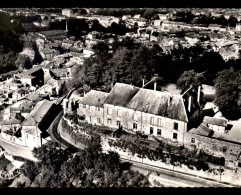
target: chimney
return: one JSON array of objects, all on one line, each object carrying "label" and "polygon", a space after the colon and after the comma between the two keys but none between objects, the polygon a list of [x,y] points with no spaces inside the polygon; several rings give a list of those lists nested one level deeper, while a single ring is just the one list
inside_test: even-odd
[{"label": "chimney", "polygon": [[66,32],[68,32],[68,25],[66,20]]},{"label": "chimney", "polygon": [[134,85],[130,85],[132,86],[132,90],[134,90],[135,86]]},{"label": "chimney", "polygon": [[199,105],[200,103],[200,96],[201,90],[201,86],[199,86],[198,89],[198,94],[197,101]]},{"label": "chimney", "polygon": [[157,83],[155,81],[154,86],[154,91],[156,91]]},{"label": "chimney", "polygon": [[192,96],[189,97],[188,108],[189,113],[191,110],[191,108]]},{"label": "chimney", "polygon": [[142,84],[144,88],[145,85],[145,81],[144,78]]}]

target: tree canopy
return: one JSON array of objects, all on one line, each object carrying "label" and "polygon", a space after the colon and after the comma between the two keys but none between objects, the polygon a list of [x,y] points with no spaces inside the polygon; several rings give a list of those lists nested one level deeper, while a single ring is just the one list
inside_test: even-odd
[{"label": "tree canopy", "polygon": [[215,82],[216,91],[216,95],[215,102],[219,107],[219,108],[222,113],[227,119],[234,120],[241,118],[241,70],[235,72],[233,68],[229,68],[231,69],[226,69],[218,73],[218,75],[214,82]]},{"label": "tree canopy", "polygon": [[51,142],[33,150],[34,155],[39,161],[35,163],[31,162],[26,163],[23,168],[23,174],[31,180],[32,184],[37,187],[55,187],[59,188],[66,187],[149,187],[149,182],[147,177],[135,171],[130,170],[130,166],[128,166],[124,163],[120,162],[120,158],[118,154],[114,152],[102,153],[100,136],[94,135],[90,141],[87,144],[86,150],[81,150],[77,152],[73,152],[68,148],[64,150],[60,149],[59,145]]}]

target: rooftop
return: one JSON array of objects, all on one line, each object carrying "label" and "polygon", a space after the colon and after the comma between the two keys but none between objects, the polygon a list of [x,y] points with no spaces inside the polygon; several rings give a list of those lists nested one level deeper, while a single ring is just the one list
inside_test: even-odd
[{"label": "rooftop", "polygon": [[125,107],[128,102],[133,98],[140,89],[140,88],[126,84],[120,83],[116,83],[110,92],[105,101],[106,104],[110,104],[118,106],[122,106]]},{"label": "rooftop", "polygon": [[109,94],[104,92],[93,90],[92,90],[86,94],[81,100],[80,98],[80,103],[90,105],[90,106],[103,107],[104,102],[106,98],[108,95]]},{"label": "rooftop", "polygon": [[227,125],[227,120],[225,119],[220,118],[208,117],[210,116],[206,116],[205,115],[204,120],[203,122],[206,124],[211,124],[215,125],[222,126],[226,127]]}]

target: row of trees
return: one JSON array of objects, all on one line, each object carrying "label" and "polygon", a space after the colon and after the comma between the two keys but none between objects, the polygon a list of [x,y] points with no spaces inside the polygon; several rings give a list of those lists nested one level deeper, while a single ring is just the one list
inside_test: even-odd
[{"label": "row of trees", "polygon": [[[112,33],[118,35],[125,35],[127,31],[128,32],[130,32],[133,30],[131,29],[126,27],[126,25],[122,23],[117,23],[113,22],[110,26],[106,27],[102,26],[99,22],[98,20],[88,21],[87,21],[84,19],[69,19],[68,22],[68,34],[76,37],[79,38],[84,34],[89,33],[87,32],[95,31],[107,33]],[[63,20],[61,21],[50,22],[50,29],[54,30],[57,29],[61,29],[65,30],[66,28],[66,21]]]},{"label": "row of trees", "polygon": [[44,145],[40,148],[35,148],[33,151],[34,156],[40,160],[36,163],[32,162],[25,163],[23,169],[23,174],[31,180],[32,186],[41,187],[55,187],[59,188],[66,187],[145,187],[149,186],[149,182],[146,176],[134,171],[130,170],[131,165],[128,163],[121,163],[118,153],[110,152],[107,154],[102,152],[100,141],[101,141],[99,136],[95,136],[88,143],[87,149],[76,153],[69,149],[62,150],[56,143],[51,143]]},{"label": "row of trees", "polygon": [[[199,75],[202,75],[202,80],[204,83],[212,85],[218,71],[223,70],[226,66],[225,62],[219,54],[214,52],[207,52],[199,45],[188,48],[182,48],[181,46],[172,50],[170,54],[164,54],[158,44],[150,48],[135,42],[132,38],[126,38],[121,41],[115,40],[112,45],[112,52],[111,54],[107,43],[98,43],[94,48],[96,56],[85,60],[83,68],[76,71],[75,76],[75,84],[79,84],[79,83],[90,86],[92,88],[99,88],[104,89],[107,91],[110,89],[111,83],[120,82],[124,82],[129,84],[133,84],[137,86],[141,86],[143,78],[148,81],[156,74],[163,78],[164,83],[176,83],[179,78],[184,71],[192,70]],[[188,82],[184,87],[178,84],[178,85],[183,91],[189,84]]]},{"label": "row of trees", "polygon": [[109,9],[98,9],[96,12],[97,15],[112,16],[118,17],[122,17],[124,15],[132,15],[130,16],[139,15],[140,13],[141,17],[148,19],[159,19],[158,15],[156,14],[165,14],[168,12],[163,12],[162,10],[155,8],[149,8],[141,9],[136,8],[120,9],[113,9],[107,8]]},{"label": "row of trees", "polygon": [[219,16],[221,17],[216,17],[209,15],[211,14],[203,15],[196,16],[189,11],[180,11],[175,14],[175,19],[173,20],[177,21],[189,23],[198,24],[208,24],[206,25],[213,24],[217,24],[225,26],[235,27],[238,22],[237,18],[231,15],[227,20],[224,16],[224,15]]}]

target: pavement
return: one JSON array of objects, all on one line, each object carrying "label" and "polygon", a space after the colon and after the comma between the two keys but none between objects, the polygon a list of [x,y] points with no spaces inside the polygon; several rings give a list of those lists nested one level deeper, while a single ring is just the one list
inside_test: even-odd
[{"label": "pavement", "polygon": [[121,158],[122,161],[132,162],[132,169],[140,171],[144,169],[144,170],[149,171],[150,175],[150,179],[158,181],[167,187],[237,187],[233,185],[221,183],[217,181],[209,180],[199,177],[195,177],[191,175],[170,170],[142,163],[134,161],[129,161],[131,160]]},{"label": "pavement", "polygon": [[0,137],[0,145],[4,148],[6,152],[12,155],[16,156],[20,156],[24,158],[30,159],[31,160],[36,161],[36,160],[33,156],[32,152],[32,148],[30,148],[18,145],[4,140]]}]

